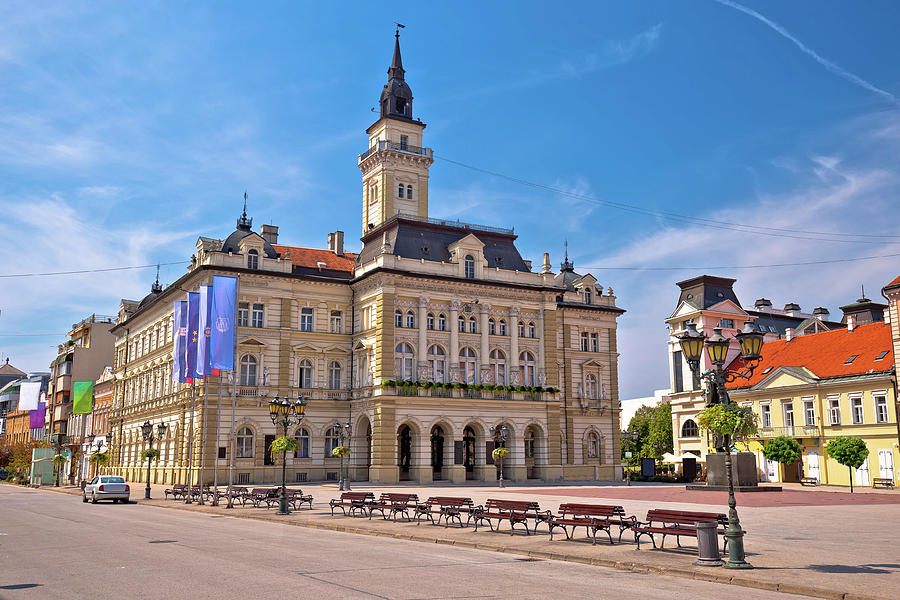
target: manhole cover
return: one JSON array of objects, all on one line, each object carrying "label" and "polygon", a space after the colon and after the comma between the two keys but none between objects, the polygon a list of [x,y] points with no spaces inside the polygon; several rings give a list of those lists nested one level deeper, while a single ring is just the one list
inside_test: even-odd
[{"label": "manhole cover", "polygon": [[152,540],[147,543],[155,544],[172,543],[177,543],[177,540]]}]

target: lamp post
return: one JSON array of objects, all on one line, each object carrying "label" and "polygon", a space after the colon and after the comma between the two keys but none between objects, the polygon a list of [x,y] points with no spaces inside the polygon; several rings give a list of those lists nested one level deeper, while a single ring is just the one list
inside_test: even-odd
[{"label": "lamp post", "polygon": [[[303,420],[306,406],[306,401],[299,397],[296,402],[292,402],[286,398],[281,400],[277,394],[269,403],[270,418],[275,426],[281,425],[285,438],[288,434],[288,428],[293,425],[297,425]],[[287,448],[282,451],[282,481],[278,514],[283,515],[289,514],[286,491],[286,462]]]},{"label": "lamp post", "polygon": [[[504,447],[509,434],[509,429],[505,424],[497,428],[491,425],[490,432],[495,441],[495,448]],[[503,476],[503,456],[500,457],[498,487],[503,488],[505,484]]]},{"label": "lamp post", "polygon": [[[109,446],[107,441],[101,437],[95,437],[91,444],[92,454],[96,454],[108,450]],[[99,466],[97,466],[97,473],[99,476]],[[88,470],[90,471],[90,465]],[[90,478],[90,473],[89,474],[89,480]]]},{"label": "lamp post", "polygon": [[[626,430],[621,432],[622,439],[626,440],[626,445],[628,449],[627,452],[633,452],[633,443],[637,441],[639,437],[639,432],[635,430]],[[630,486],[630,469],[626,463],[626,486]]]},{"label": "lamp post", "polygon": [[[349,420],[344,424],[337,421],[335,422],[334,427],[337,431],[341,447],[345,445],[345,440],[350,441],[352,434],[351,422]],[[343,452],[340,456],[340,472],[339,491],[350,491],[350,485],[344,473],[344,455]]]},{"label": "lamp post", "polygon": [[[153,425],[147,420],[141,427],[141,430],[144,441],[148,441],[148,450],[152,450],[152,445],[155,440],[161,440],[164,436],[168,426],[162,422],[157,425],[157,435],[153,436]],[[151,500],[150,474],[150,458],[148,455],[147,466],[147,476],[144,499]]]},{"label": "lamp post", "polygon": [[[730,340],[722,335],[721,328],[714,328],[712,335],[708,337],[698,331],[694,323],[687,324],[685,333],[677,337],[683,354],[693,373],[700,375],[700,362],[704,345],[713,369],[703,372],[701,377],[705,379],[709,387],[717,392],[719,403],[727,404],[731,403],[725,384],[740,378],[749,379],[760,360],[764,334],[754,329],[752,323],[747,321],[743,330],[735,335],[740,347],[742,357],[747,367],[740,371],[725,371],[725,362],[730,344]],[[754,568],[745,559],[742,530],[736,508],[733,479],[733,470],[731,452],[731,435],[724,436],[726,474],[728,482],[729,499],[728,526],[725,532],[725,536],[728,542],[728,560],[724,566],[728,568],[741,569]]]}]

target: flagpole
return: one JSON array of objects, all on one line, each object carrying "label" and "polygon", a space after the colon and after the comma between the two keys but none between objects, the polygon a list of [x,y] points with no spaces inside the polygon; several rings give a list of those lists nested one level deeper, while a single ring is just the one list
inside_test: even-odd
[{"label": "flagpole", "polygon": [[212,505],[219,506],[218,489],[217,491],[218,481],[219,457],[218,451],[220,440],[220,419],[222,400],[222,373],[220,369],[218,378],[217,393],[218,398],[217,402],[216,423],[216,431],[214,449],[214,478],[213,485],[214,489]]},{"label": "flagpole", "polygon": [[191,397],[190,404],[190,420],[189,429],[188,452],[188,491],[185,497],[185,504],[192,504],[191,490],[193,481],[192,477],[193,473],[193,465],[194,421],[194,386],[193,381],[190,384]]},{"label": "flagpole", "polygon": [[236,444],[235,439],[236,407],[236,395],[238,372],[237,340],[239,285],[239,277],[236,277],[235,289],[234,314],[233,356],[232,375],[232,401],[231,422],[229,448],[229,481],[227,493],[228,497],[227,508],[233,508],[233,486]]},{"label": "flagpole", "polygon": [[206,412],[208,385],[208,381],[205,376],[203,381],[205,385],[201,384],[202,399],[201,402],[201,411],[199,420],[200,434],[200,445],[198,455],[198,482],[200,494],[199,497],[199,504],[204,505],[205,503],[203,492],[203,475],[204,459],[206,432],[205,423],[206,425]]}]

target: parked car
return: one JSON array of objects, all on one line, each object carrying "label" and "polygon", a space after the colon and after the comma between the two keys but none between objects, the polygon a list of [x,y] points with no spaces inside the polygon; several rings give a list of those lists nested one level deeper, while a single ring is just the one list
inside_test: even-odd
[{"label": "parked car", "polygon": [[87,502],[96,503],[101,500],[111,500],[115,503],[119,502],[128,503],[130,495],[130,488],[122,476],[102,475],[93,478],[85,487],[83,491],[83,502]]}]

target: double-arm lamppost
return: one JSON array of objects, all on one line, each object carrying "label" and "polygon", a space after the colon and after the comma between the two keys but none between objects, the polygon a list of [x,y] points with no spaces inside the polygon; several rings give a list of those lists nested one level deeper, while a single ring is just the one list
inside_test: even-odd
[{"label": "double-arm lamppost", "polygon": [[[148,450],[152,450],[152,445],[154,441],[163,439],[168,426],[162,422],[157,425],[157,435],[153,436],[153,426],[148,420],[141,426],[141,430],[144,441],[148,441]],[[145,495],[144,499],[151,499],[150,477],[151,461],[149,455],[147,458],[147,478],[145,490]]]},{"label": "double-arm lamppost", "polygon": [[[334,427],[338,435],[340,446],[345,446],[345,441],[349,442],[352,435],[352,430],[350,420],[343,424],[338,421],[335,422]],[[344,455],[343,452],[340,456],[340,472],[339,491],[350,491],[350,483],[344,472]]]},{"label": "double-arm lamppost", "polygon": [[[504,448],[509,435],[509,429],[505,424],[497,428],[491,425],[490,431],[492,438],[493,436],[495,448]],[[505,487],[505,482],[503,476],[503,458],[502,455],[499,459],[499,470],[498,487],[502,488]]]},{"label": "double-arm lamppost", "polygon": [[[300,397],[296,402],[280,398],[276,395],[269,403],[270,417],[276,428],[281,425],[285,438],[288,434],[288,428],[301,422],[304,417],[306,406],[306,401]],[[287,449],[283,449],[282,462],[282,481],[278,514],[283,515],[289,514],[286,491],[286,461]]]},{"label": "double-arm lamppost", "polygon": [[[635,430],[626,430],[621,432],[621,439],[626,442],[627,452],[633,453],[633,446],[639,437],[639,432]],[[626,485],[630,487],[630,465],[628,465],[628,459],[632,457],[626,457],[625,467]]]},{"label": "double-arm lamppost", "polygon": [[[716,391],[719,403],[727,405],[731,403],[725,384],[740,378],[749,379],[760,360],[764,334],[754,329],[749,320],[742,331],[734,336],[738,341],[746,368],[740,371],[725,371],[725,363],[731,340],[721,335],[721,328],[714,328],[713,335],[707,337],[698,331],[694,323],[687,324],[685,333],[678,337],[683,355],[694,373],[700,374],[700,362],[704,345],[713,368],[701,375],[706,380],[708,388]],[[753,568],[745,559],[743,540],[743,533],[737,513],[734,492],[731,446],[732,442],[730,434],[724,436],[726,474],[728,482],[729,498],[728,526],[725,532],[725,536],[728,542],[728,559],[725,568]]]}]

